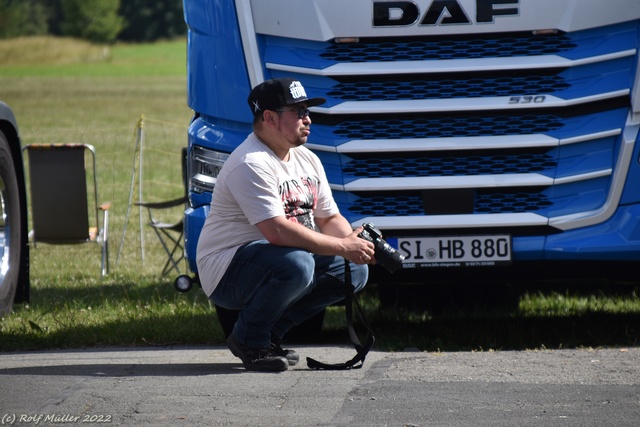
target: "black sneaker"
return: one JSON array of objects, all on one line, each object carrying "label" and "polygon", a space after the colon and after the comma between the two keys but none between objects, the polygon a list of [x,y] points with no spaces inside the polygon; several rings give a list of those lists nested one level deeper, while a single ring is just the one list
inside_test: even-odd
[{"label": "black sneaker", "polygon": [[288,362],[289,366],[295,366],[299,361],[299,356],[296,351],[289,349],[283,349],[280,344],[281,343],[277,342],[272,341],[270,347],[273,352],[279,356],[284,357]]},{"label": "black sneaker", "polygon": [[233,333],[231,334],[227,340],[227,344],[233,355],[241,359],[245,368],[245,369],[253,371],[269,371],[274,372],[285,371],[288,369],[289,363],[285,357],[277,355],[271,348],[259,349],[250,348],[238,343]]}]

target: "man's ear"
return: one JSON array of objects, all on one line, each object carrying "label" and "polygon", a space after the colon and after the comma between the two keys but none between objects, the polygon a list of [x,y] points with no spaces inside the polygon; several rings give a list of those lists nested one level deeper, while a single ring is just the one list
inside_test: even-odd
[{"label": "man's ear", "polygon": [[265,110],[263,113],[263,117],[264,121],[267,125],[271,127],[275,127],[276,125],[276,120],[277,112],[270,110]]}]

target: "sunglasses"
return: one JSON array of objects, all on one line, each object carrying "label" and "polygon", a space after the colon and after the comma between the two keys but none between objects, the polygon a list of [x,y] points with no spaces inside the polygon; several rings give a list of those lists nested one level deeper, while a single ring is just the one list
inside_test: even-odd
[{"label": "sunglasses", "polygon": [[296,112],[298,119],[302,119],[309,116],[310,112],[311,111],[307,108],[301,107],[302,108],[284,110],[286,109],[278,109],[274,111],[283,112],[287,111]]}]

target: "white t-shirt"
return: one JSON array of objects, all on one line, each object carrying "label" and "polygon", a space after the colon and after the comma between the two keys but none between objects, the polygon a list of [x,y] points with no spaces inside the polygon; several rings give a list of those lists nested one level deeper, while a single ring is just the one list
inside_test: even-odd
[{"label": "white t-shirt", "polygon": [[252,133],[231,154],[223,166],[217,179],[212,196],[211,208],[201,232],[197,247],[197,261],[200,283],[205,293],[210,296],[223,276],[237,249],[245,243],[265,239],[255,224],[262,221],[284,215],[288,220],[300,223],[311,229],[316,229],[314,217],[329,217],[339,212],[330,190],[322,164],[316,155],[303,146],[291,149],[289,162],[282,161]]}]

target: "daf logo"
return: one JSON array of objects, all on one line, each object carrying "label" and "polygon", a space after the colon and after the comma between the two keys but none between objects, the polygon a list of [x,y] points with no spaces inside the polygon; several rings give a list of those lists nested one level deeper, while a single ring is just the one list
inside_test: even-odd
[{"label": "daf logo", "polygon": [[[454,25],[470,24],[474,22],[469,16],[458,0],[433,0],[422,16],[418,5],[413,1],[380,1],[373,1],[373,27],[408,26],[414,25],[419,21],[419,26]],[[493,23],[496,16],[517,16],[519,12],[519,0],[475,0],[476,6],[475,23]]]}]

